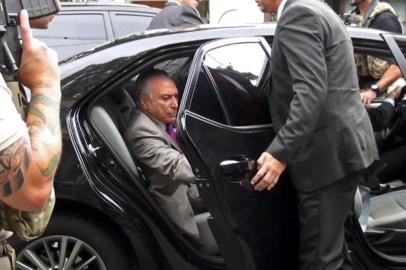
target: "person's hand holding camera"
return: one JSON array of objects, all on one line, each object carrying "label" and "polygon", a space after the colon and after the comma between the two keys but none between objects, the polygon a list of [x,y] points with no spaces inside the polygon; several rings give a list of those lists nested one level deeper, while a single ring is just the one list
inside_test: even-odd
[{"label": "person's hand holding camera", "polygon": [[[43,43],[34,38],[31,31],[27,12],[23,10],[20,15],[20,26],[22,38],[22,54],[19,75],[20,73],[20,82],[25,85],[33,91],[33,94],[40,89],[47,88],[59,89],[59,87],[54,88],[55,84],[60,84],[60,76],[58,66],[58,60],[56,52],[48,47]],[[61,92],[57,91],[56,93],[52,93],[52,96],[59,98]]]}]

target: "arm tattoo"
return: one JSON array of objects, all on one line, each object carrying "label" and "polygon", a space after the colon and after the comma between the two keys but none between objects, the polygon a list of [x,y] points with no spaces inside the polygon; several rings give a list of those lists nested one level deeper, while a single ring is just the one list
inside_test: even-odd
[{"label": "arm tattoo", "polygon": [[12,195],[16,191],[23,185],[24,181],[24,177],[22,171],[22,166],[24,166],[27,170],[29,162],[28,158],[29,159],[26,148],[27,146],[27,142],[25,138],[21,138],[14,143],[10,146],[0,152],[0,196],[4,197]]},{"label": "arm tattoo", "polygon": [[[59,110],[60,106],[58,102],[54,100],[45,94],[36,94],[32,96],[31,104],[29,111],[30,114],[34,115],[43,121],[43,123],[46,123],[48,127],[54,135],[58,135],[60,130],[59,114]],[[46,115],[44,111],[40,109],[40,105],[46,107],[52,111],[53,116]]]},{"label": "arm tattoo", "polygon": [[[36,161],[35,157],[35,153],[47,151],[48,159],[40,162],[42,164],[37,163],[42,175],[50,180],[52,180],[60,160],[61,156],[61,152],[58,145],[60,140],[61,133],[60,124],[60,115],[59,117],[60,104],[59,100],[53,98],[49,95],[45,93],[39,93],[32,96],[29,112],[27,116],[27,123],[31,144],[31,148],[33,152],[33,160]],[[45,86],[42,88],[51,88]]]},{"label": "arm tattoo", "polygon": [[[53,174],[57,167],[59,163],[61,156],[61,154],[59,153],[57,154],[55,154],[51,159],[47,168],[43,169],[41,169],[42,174],[45,176],[49,177],[53,176]],[[49,179],[52,180],[52,178]]]}]

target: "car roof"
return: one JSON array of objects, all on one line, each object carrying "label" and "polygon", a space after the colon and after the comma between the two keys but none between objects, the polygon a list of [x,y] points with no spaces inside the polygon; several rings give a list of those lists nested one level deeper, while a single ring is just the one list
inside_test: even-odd
[{"label": "car roof", "polygon": [[[253,36],[273,36],[276,28],[276,23],[265,23],[263,24],[228,25],[205,25],[195,26],[188,28],[163,29],[149,30],[111,41],[101,45],[88,51],[86,51],[70,59],[67,59],[63,62],[68,62],[74,59],[116,46],[120,44],[128,43],[138,40],[147,40],[151,45],[155,39],[161,39],[166,41],[163,43],[157,42],[157,45],[169,45],[183,42],[207,39],[226,38],[236,36],[236,37]],[[381,33],[386,33],[380,30],[356,27],[346,27],[352,39],[376,41],[382,41]]]},{"label": "car roof", "polygon": [[[121,66],[113,67],[112,63],[118,62],[122,59],[145,53],[150,51],[159,49],[161,51],[176,46],[188,46],[192,45],[199,46],[204,43],[210,41],[223,38],[250,37],[256,36],[261,37],[265,37],[271,43],[276,27],[275,23],[237,26],[206,25],[185,29],[161,30],[151,30],[135,34],[119,39],[114,40],[60,62],[61,75],[63,79],[75,74],[77,70],[81,70],[86,66],[92,66],[92,71],[102,79],[107,76],[103,69],[106,63],[108,64],[112,72]],[[382,31],[370,29],[352,27],[348,27],[348,32],[353,40],[357,40],[357,44],[368,48],[375,45],[377,50],[387,50],[387,46],[381,37]],[[406,36],[399,36],[405,40],[402,46],[402,50],[406,51]]]}]

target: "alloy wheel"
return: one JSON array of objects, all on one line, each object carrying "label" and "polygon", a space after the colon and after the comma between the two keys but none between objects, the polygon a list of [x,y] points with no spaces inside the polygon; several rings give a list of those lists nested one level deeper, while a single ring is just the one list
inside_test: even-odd
[{"label": "alloy wheel", "polygon": [[41,237],[40,239],[35,240],[23,249],[17,256],[17,270],[52,270],[56,269],[63,270],[107,270],[107,269],[102,259],[94,249],[84,242],[76,238],[62,235]]}]

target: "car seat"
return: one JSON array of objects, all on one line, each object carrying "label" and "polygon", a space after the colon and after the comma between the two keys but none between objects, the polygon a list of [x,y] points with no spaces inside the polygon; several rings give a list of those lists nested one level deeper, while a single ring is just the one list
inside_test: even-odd
[{"label": "car seat", "polygon": [[[406,189],[398,190],[375,196],[368,197],[366,193],[363,194],[358,187],[354,201],[354,211],[360,222],[360,224],[364,231],[366,237],[371,245],[383,253],[393,255],[404,255],[404,244],[406,241]],[[362,218],[366,216],[367,218]]]}]

